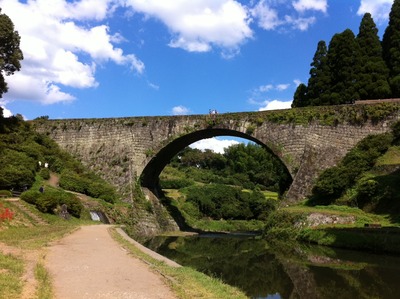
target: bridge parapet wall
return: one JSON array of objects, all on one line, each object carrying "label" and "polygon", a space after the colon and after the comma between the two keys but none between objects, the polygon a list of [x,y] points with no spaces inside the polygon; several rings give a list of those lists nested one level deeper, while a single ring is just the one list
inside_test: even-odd
[{"label": "bridge parapet wall", "polygon": [[[129,197],[132,189],[132,185],[161,150],[175,140],[182,139],[180,146],[189,144],[203,138],[224,134],[246,138],[264,145],[279,157],[287,167],[294,180],[287,196],[292,202],[301,199],[309,193],[315,179],[321,171],[336,164],[359,140],[370,134],[377,134],[389,131],[391,123],[399,119],[399,105],[397,105],[390,115],[379,121],[366,120],[359,124],[352,124],[345,120],[327,125],[317,119],[309,117],[310,121],[301,123],[271,120],[271,116],[306,113],[307,109],[293,109],[281,112],[276,111],[245,113],[224,114],[213,117],[206,115],[174,116],[168,117],[139,117],[100,119],[79,119],[36,121],[35,125],[38,132],[47,133],[63,148],[78,158],[86,165],[117,186],[122,193]],[[356,107],[323,108],[330,117],[335,110],[337,119],[341,119],[343,112],[360,111],[360,106]],[[175,148],[176,153],[183,148]],[[182,140],[187,136],[187,140]]]}]

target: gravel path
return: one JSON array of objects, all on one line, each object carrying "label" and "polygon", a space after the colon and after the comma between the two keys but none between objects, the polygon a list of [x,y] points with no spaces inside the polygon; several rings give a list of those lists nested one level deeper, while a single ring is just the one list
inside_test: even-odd
[{"label": "gravel path", "polygon": [[108,231],[109,225],[95,225],[93,226],[84,226],[70,235],[60,240],[49,248],[46,258],[46,266],[52,276],[54,289],[56,298],[60,299],[119,298],[139,298],[143,299],[154,298],[171,299],[176,298],[167,286],[160,275],[156,274],[150,270],[148,265],[141,261],[130,256],[117,242],[113,240]]}]

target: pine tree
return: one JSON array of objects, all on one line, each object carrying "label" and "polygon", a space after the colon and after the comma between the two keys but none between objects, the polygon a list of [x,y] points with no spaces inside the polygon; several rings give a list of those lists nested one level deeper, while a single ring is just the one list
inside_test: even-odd
[{"label": "pine tree", "polygon": [[359,46],[355,39],[355,34],[349,29],[347,29],[341,33],[336,34],[332,37],[327,54],[327,63],[330,70],[330,76],[331,80],[330,84],[329,97],[322,105],[335,105],[353,102],[359,98],[357,91],[357,74],[361,67],[359,60],[360,51]]},{"label": "pine tree", "polygon": [[389,80],[392,91],[392,97],[400,97],[400,0],[394,0],[389,17],[389,24],[385,31],[382,42],[383,52],[383,57],[389,69],[390,73],[390,78]]},{"label": "pine tree", "polygon": [[366,13],[363,17],[356,40],[360,48],[360,70],[357,76],[357,88],[361,100],[370,99],[381,99],[390,97],[391,93],[390,87],[388,82],[389,76],[389,71],[382,57],[382,47],[378,35],[378,31],[370,13]]},{"label": "pine tree", "polygon": [[322,40],[318,43],[316,51],[311,64],[310,75],[308,82],[308,88],[307,95],[308,101],[312,106],[319,105],[324,105],[327,103],[324,103],[327,99],[328,92],[330,88],[330,80],[331,76],[329,67],[327,63],[327,49],[325,41]]},{"label": "pine tree", "polygon": [[309,106],[310,104],[307,97],[307,87],[305,84],[301,83],[297,88],[295,92],[293,101],[291,107],[293,108],[298,107],[302,107]]}]

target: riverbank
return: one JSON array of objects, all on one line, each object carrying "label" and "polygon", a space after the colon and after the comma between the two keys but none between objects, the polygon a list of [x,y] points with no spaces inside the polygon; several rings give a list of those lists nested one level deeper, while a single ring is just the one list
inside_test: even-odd
[{"label": "riverbank", "polygon": [[367,213],[359,209],[342,206],[322,206],[310,207],[299,205],[297,206],[285,207],[273,213],[267,222],[264,234],[266,238],[282,240],[289,240],[316,244],[326,246],[372,252],[377,253],[383,253],[396,254],[400,253],[400,230],[399,223],[391,221],[398,218],[387,215],[380,215]]},{"label": "riverbank", "polygon": [[298,239],[303,242],[307,242],[327,246],[357,250],[368,251],[378,253],[400,254],[400,228],[392,227],[368,228],[357,228],[359,227],[351,228],[336,228],[332,227],[330,228],[312,228],[302,229],[299,234]]}]

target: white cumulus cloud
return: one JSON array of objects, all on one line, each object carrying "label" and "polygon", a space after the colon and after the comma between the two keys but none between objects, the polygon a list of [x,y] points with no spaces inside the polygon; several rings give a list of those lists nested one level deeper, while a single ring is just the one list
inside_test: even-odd
[{"label": "white cumulus cloud", "polygon": [[13,113],[8,109],[4,106],[0,106],[2,109],[3,107],[3,117],[7,118],[13,116]]},{"label": "white cumulus cloud", "polygon": [[256,21],[258,26],[266,30],[290,29],[294,29],[302,31],[306,31],[310,26],[316,22],[316,17],[313,15],[305,16],[306,13],[315,12],[319,12],[326,13],[328,7],[327,0],[300,0],[291,2],[293,7],[292,11],[285,12],[281,9],[285,6],[286,1],[266,0],[259,0],[255,6],[250,9],[250,13]]},{"label": "white cumulus cloud", "polygon": [[327,0],[299,0],[292,2],[292,3],[295,10],[300,12],[304,12],[308,10],[313,10],[320,11],[326,13],[328,7]]},{"label": "white cumulus cloud", "polygon": [[393,2],[393,0],[361,0],[360,6],[357,12],[358,15],[363,15],[368,12],[371,13],[371,14],[374,19],[374,21],[379,22],[386,21],[388,18]]},{"label": "white cumulus cloud", "polygon": [[172,114],[175,115],[184,115],[189,113],[190,111],[189,109],[181,105],[177,106],[176,106],[172,108]]},{"label": "white cumulus cloud", "polygon": [[211,150],[216,153],[220,153],[220,154],[224,153],[224,149],[236,144],[239,144],[240,142],[236,140],[224,139],[218,139],[214,137],[215,138],[209,138],[200,140],[190,145],[191,148],[195,148],[203,151],[207,149]]},{"label": "white cumulus cloud", "polygon": [[183,49],[190,52],[205,52],[209,51],[214,47],[220,47],[223,51],[223,57],[230,57],[238,51],[239,46],[248,39],[252,37],[253,33],[249,26],[251,19],[245,6],[241,5],[238,1],[230,0],[197,0],[193,1],[181,0],[150,0],[146,1],[138,0],[127,0],[127,4],[133,8],[136,12],[140,12],[151,18],[158,19],[166,25],[172,34],[169,46]]},{"label": "white cumulus cloud", "polygon": [[259,111],[270,110],[274,110],[287,109],[291,108],[292,101],[271,100],[270,100],[268,100],[264,102],[264,106],[259,109]]},{"label": "white cumulus cloud", "polygon": [[64,88],[95,88],[98,84],[95,77],[97,65],[110,61],[120,65],[125,65],[135,72],[142,73],[145,65],[133,54],[126,54],[113,44],[124,40],[119,34],[112,35],[108,26],[99,22],[105,23],[106,19],[116,6],[113,0],[82,0],[73,2],[65,0],[34,0],[23,2],[16,0],[0,0],[1,11],[10,17],[21,37],[20,47],[24,55],[21,71],[7,78],[9,86],[9,92],[3,97],[9,101],[18,100],[30,100],[48,104],[71,101],[76,98]]},{"label": "white cumulus cloud", "polygon": [[255,17],[258,21],[258,25],[262,28],[266,30],[271,30],[283,24],[283,21],[279,18],[278,14],[278,10],[271,7],[264,1],[260,1],[251,11],[253,17]]},{"label": "white cumulus cloud", "polygon": [[258,87],[253,90],[253,94],[270,92],[271,91],[282,91],[287,90],[290,86],[290,84],[284,83],[280,84],[272,85],[274,84],[268,84],[262,85]]}]

